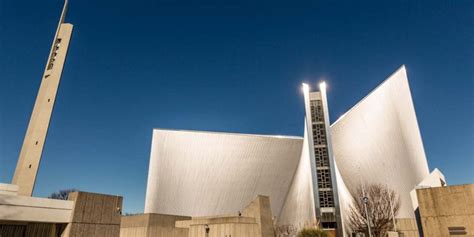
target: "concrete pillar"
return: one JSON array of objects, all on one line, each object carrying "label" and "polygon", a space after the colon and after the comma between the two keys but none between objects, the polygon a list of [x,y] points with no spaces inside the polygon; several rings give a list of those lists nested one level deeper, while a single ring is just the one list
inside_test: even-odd
[{"label": "concrete pillar", "polygon": [[62,73],[73,29],[73,25],[68,23],[63,23],[65,17],[67,6],[67,0],[66,1],[63,10],[53,42],[50,54],[45,69],[26,133],[12,181],[12,183],[18,186],[17,195],[32,196],[33,191],[49,126],[58,88],[60,83]]},{"label": "concrete pillar", "polygon": [[251,217],[255,218],[257,223],[259,227],[260,236],[265,237],[274,237],[274,231],[272,215],[270,203],[270,200],[268,196],[264,196],[259,195],[243,210],[242,215],[246,217]]}]

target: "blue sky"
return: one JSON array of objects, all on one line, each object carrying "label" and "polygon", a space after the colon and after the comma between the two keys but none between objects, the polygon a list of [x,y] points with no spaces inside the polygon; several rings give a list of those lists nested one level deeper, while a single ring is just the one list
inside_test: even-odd
[{"label": "blue sky", "polygon": [[[323,79],[327,81],[331,118],[333,122],[399,67],[406,65],[420,127],[430,168],[438,167],[444,172],[450,184],[474,183],[474,0],[441,1],[299,1],[295,4],[288,1],[154,1],[140,0],[130,1],[118,0],[112,1],[72,0],[67,18],[75,27],[37,182],[35,196],[45,196],[59,189],[72,187],[88,191],[124,195],[126,213],[143,211],[152,128],[169,128],[302,136],[303,130],[303,102],[300,86],[302,82],[316,83]],[[29,119],[62,5],[62,1],[0,0],[0,182],[10,182]]]}]

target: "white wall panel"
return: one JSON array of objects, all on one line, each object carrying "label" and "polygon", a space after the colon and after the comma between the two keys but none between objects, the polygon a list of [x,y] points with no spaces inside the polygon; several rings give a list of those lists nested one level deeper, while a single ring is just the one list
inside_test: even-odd
[{"label": "white wall panel", "polygon": [[344,237],[345,236],[352,231],[351,230],[349,223],[349,218],[350,208],[353,204],[353,197],[350,192],[341,176],[340,172],[337,165],[337,162],[335,162],[336,180],[337,184],[339,201],[339,205],[341,212],[341,219],[343,230]]},{"label": "white wall panel", "polygon": [[353,193],[362,180],[362,182],[386,184],[400,194],[402,203],[401,209],[398,218],[414,218],[409,192],[428,175],[428,167],[407,78],[405,69],[403,66],[331,126],[334,153],[340,173],[349,190]]},{"label": "white wall panel", "polygon": [[157,213],[190,216],[207,216],[211,215],[236,214],[258,195],[266,195],[270,197],[273,215],[278,217],[300,158],[303,139],[296,137],[266,136],[208,132],[159,130],[155,129],[153,135],[145,208],[145,213]]},{"label": "white wall panel", "polygon": [[299,160],[299,164],[286,198],[283,208],[277,221],[277,225],[290,225],[296,227],[302,227],[314,224],[316,221],[315,207],[312,182],[311,166],[308,141],[306,129],[305,128],[304,142],[302,148],[301,158]]}]

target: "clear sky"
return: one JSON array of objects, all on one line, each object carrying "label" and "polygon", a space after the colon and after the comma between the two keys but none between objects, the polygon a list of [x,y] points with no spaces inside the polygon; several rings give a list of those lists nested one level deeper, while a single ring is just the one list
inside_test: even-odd
[{"label": "clear sky", "polygon": [[[335,120],[404,63],[407,68],[410,84],[430,169],[438,167],[445,173],[449,184],[474,183],[474,0],[374,1],[257,1],[102,0],[71,0],[67,20],[75,27],[34,194],[42,197],[62,188],[76,188],[87,191],[124,195],[126,213],[143,211],[152,128],[168,128],[303,136],[303,100],[300,86],[303,81],[315,85],[322,79],[327,80],[331,120]],[[0,0],[0,182],[10,182],[32,109],[62,6],[59,0],[32,1]]]}]

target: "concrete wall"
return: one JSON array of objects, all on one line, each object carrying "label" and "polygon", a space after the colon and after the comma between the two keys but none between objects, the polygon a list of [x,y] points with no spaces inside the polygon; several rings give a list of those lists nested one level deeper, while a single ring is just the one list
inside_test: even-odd
[{"label": "concrete wall", "polygon": [[123,198],[119,196],[106,195],[100,194],[81,192],[74,192],[69,194],[69,200],[74,201],[75,202],[71,219],[62,235],[64,237],[79,237],[83,236],[94,237],[118,237],[120,234],[121,211]]},{"label": "concrete wall", "polygon": [[[176,221],[176,227],[189,229],[189,237],[274,237],[273,222],[270,202],[269,197],[258,195],[242,212],[242,216],[226,216],[200,217],[192,218],[192,220],[180,221]],[[206,228],[208,231],[206,234]]]},{"label": "concrete wall", "polygon": [[153,214],[144,214],[140,215],[128,216],[123,216],[121,220],[120,233],[120,237],[188,237],[189,230],[186,228],[176,228],[175,225],[176,221],[185,220],[190,220],[192,217],[178,216],[169,215]]},{"label": "concrete wall", "polygon": [[425,237],[450,236],[450,232],[449,229],[460,229],[464,228],[464,233],[468,236],[474,236],[474,184],[470,184],[466,185],[462,185],[443,187],[420,189],[417,190],[417,195],[419,203],[419,209],[422,225],[423,233]]},{"label": "concrete wall", "polygon": [[418,228],[417,229],[416,219],[412,218],[403,218],[401,219],[396,219],[397,231],[403,235],[400,236],[407,237],[419,237]]},{"label": "concrete wall", "polygon": [[[220,217],[216,218],[211,218],[201,221],[194,221],[190,226],[189,233],[189,237],[261,237],[259,226],[256,222],[255,218],[243,217]],[[207,236],[206,234],[205,227],[206,225],[209,227],[209,232]]]},{"label": "concrete wall", "polygon": [[17,195],[19,188],[17,185],[2,183],[0,183],[0,195]]},{"label": "concrete wall", "polygon": [[17,235],[4,233],[19,233],[18,236],[49,236],[48,232],[53,236],[60,233],[64,237],[75,237],[84,236],[93,237],[97,236],[104,237],[118,237],[120,232],[120,222],[122,203],[122,197],[107,195],[82,192],[74,192],[69,194],[69,200],[59,200],[24,196],[6,195],[0,194],[0,236],[15,236]]},{"label": "concrete wall", "polygon": [[261,237],[274,237],[274,231],[272,215],[270,201],[269,197],[259,195],[256,199],[255,199],[243,210],[242,215],[246,217],[251,217],[255,218],[258,226],[258,230]]},{"label": "concrete wall", "polygon": [[0,236],[5,237],[57,237],[62,230],[65,224],[44,223],[37,223],[29,222],[31,223],[21,222],[10,222],[0,221]]}]

